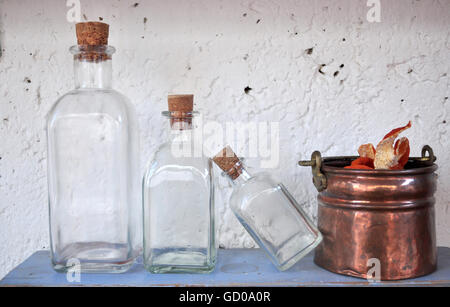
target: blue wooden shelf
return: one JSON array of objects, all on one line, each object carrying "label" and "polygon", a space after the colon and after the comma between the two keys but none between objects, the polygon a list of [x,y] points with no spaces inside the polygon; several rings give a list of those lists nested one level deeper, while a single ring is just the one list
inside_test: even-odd
[{"label": "blue wooden shelf", "polygon": [[66,275],[54,272],[50,267],[49,251],[40,251],[34,254],[10,273],[0,282],[0,286],[6,287],[21,286],[162,286],[170,287],[181,286],[219,286],[223,287],[234,286],[360,286],[450,286],[450,248],[438,248],[438,270],[433,274],[415,279],[392,282],[369,283],[367,280],[354,278],[331,273],[322,269],[314,264],[312,254],[308,255],[287,272],[279,272],[264,255],[262,251],[257,249],[249,250],[242,249],[226,250],[219,250],[218,263],[214,272],[210,274],[149,274],[139,262],[128,272],[124,274],[82,274],[80,283],[71,283],[66,280]]}]

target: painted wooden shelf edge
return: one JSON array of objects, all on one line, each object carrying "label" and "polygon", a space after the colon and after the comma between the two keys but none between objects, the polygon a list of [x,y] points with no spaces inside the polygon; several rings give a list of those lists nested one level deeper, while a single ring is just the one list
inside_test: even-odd
[{"label": "painted wooden shelf edge", "polygon": [[331,273],[313,264],[313,254],[309,254],[287,272],[279,272],[270,262],[260,249],[241,249],[219,250],[218,261],[215,271],[210,274],[150,274],[142,267],[142,261],[138,260],[135,266],[125,274],[81,274],[81,283],[72,283],[67,281],[66,274],[57,273],[53,271],[50,265],[50,256],[48,251],[38,251],[7,275],[0,283],[2,287],[28,286],[53,287],[72,286],[76,287],[89,286],[104,286],[145,287],[150,286],[163,287],[197,286],[216,287],[267,287],[290,286],[304,287],[313,286],[444,286],[450,286],[450,248],[440,247],[438,251],[438,270],[432,274],[414,279],[391,282],[370,283],[366,280]]}]

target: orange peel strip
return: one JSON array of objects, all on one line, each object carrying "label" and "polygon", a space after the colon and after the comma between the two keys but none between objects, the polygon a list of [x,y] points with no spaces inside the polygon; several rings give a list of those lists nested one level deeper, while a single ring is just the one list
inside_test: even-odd
[{"label": "orange peel strip", "polygon": [[374,160],[370,158],[362,157],[360,157],[352,162],[350,166],[345,167],[345,168],[350,169],[374,169]]},{"label": "orange peel strip", "polygon": [[369,158],[373,160],[375,159],[376,151],[376,150],[373,144],[364,144],[359,147],[358,152],[360,156],[360,157]]},{"label": "orange peel strip", "polygon": [[352,165],[364,165],[369,167],[373,169],[374,167],[374,160],[370,158],[364,157],[360,157],[352,162]]},{"label": "orange peel strip", "polygon": [[407,162],[408,161],[410,152],[409,141],[407,138],[402,138],[396,142],[394,148],[394,143],[399,134],[408,129],[412,126],[410,121],[406,126],[394,129],[384,137],[382,141],[377,145],[374,163],[375,169],[388,169],[395,170],[402,169]]},{"label": "orange peel strip", "polygon": [[404,137],[396,141],[394,148],[394,152],[397,157],[399,157],[398,160],[398,165],[402,170],[408,161],[410,153],[410,147],[408,138]]}]

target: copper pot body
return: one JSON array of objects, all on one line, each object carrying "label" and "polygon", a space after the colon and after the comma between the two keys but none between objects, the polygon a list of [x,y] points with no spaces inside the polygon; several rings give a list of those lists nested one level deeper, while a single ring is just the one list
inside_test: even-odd
[{"label": "copper pot body", "polygon": [[398,171],[374,170],[354,170],[344,169],[337,161],[323,164],[322,172],[326,177],[328,187],[318,195],[318,227],[324,238],[315,253],[315,263],[331,272],[363,278],[373,278],[372,271],[368,274],[373,265],[372,258],[379,259],[380,280],[396,280],[412,278],[428,274],[436,270],[437,262],[434,198],[437,182],[436,165],[414,168]]}]

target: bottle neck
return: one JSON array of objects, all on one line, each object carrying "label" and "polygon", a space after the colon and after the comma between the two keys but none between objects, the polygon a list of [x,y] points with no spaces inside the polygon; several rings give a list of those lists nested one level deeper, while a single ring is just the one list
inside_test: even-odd
[{"label": "bottle neck", "polygon": [[193,140],[194,136],[194,132],[192,128],[191,124],[185,123],[176,123],[176,126],[180,127],[178,128],[174,128],[174,127],[171,123],[170,125],[168,133],[168,137],[170,142],[173,143],[191,143]]},{"label": "bottle neck", "polygon": [[234,183],[232,184],[237,186],[242,185],[249,181],[252,177],[252,175],[248,173],[248,172],[243,166],[242,168],[242,172],[239,176],[239,177],[234,180],[231,181]]},{"label": "bottle neck", "polygon": [[85,60],[75,59],[74,63],[75,81],[75,87],[78,89],[110,89],[112,85],[112,60],[91,61]]},{"label": "bottle neck", "polygon": [[193,126],[192,119],[188,119],[170,118],[169,123],[169,129],[170,134],[191,134],[193,129]]},{"label": "bottle neck", "polygon": [[249,181],[253,176],[249,173],[245,167],[245,165],[240,161],[235,167],[226,173],[226,175],[235,187],[236,186],[242,185]]},{"label": "bottle neck", "polygon": [[191,143],[194,138],[197,137],[198,129],[194,129],[195,127],[194,122],[193,124],[194,116],[198,116],[198,112],[187,113],[183,113],[166,111],[161,114],[168,119],[168,135],[169,141],[174,142],[187,142]]},{"label": "bottle neck", "polygon": [[169,122],[168,137],[171,148],[172,155],[177,158],[187,158],[202,157],[202,153],[201,142],[197,141],[198,135],[194,131],[193,127],[191,122],[186,122],[182,121],[174,123],[172,119],[170,119]]},{"label": "bottle neck", "polygon": [[194,121],[194,117],[198,116],[199,112],[182,113],[166,111],[161,114],[168,119],[168,128],[167,137],[170,144],[173,156],[177,157],[192,158],[203,158],[203,140],[201,115]]}]

